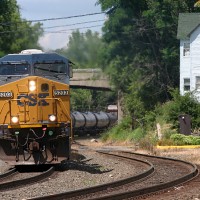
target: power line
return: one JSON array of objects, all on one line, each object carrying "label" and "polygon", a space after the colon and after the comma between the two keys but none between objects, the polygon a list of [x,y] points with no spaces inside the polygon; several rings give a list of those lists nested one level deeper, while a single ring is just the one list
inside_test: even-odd
[{"label": "power line", "polygon": [[[113,33],[118,34],[125,34],[125,35],[136,32],[139,33],[147,31],[163,29],[168,28],[170,28],[176,24],[174,24],[170,26],[156,28],[156,27],[151,28],[147,28],[140,30],[135,30],[125,31],[127,32],[123,31],[116,31]],[[67,32],[76,30],[85,29],[93,28],[103,26],[103,24],[101,25],[88,26],[77,28],[76,28],[54,31],[44,31],[44,33],[67,33]],[[11,31],[0,31],[0,34],[11,33],[20,32],[26,30],[32,30],[31,27],[27,27],[29,28],[20,28],[22,29],[18,28],[17,30]],[[54,26],[43,28],[45,29],[59,27],[63,27],[73,25],[89,23],[89,21],[87,22],[77,23],[66,25],[58,26]],[[104,21],[106,20],[97,20],[95,21],[90,21],[91,22]]]},{"label": "power line", "polygon": [[35,20],[28,20],[28,22],[37,22],[46,21],[59,20],[66,19],[75,18],[89,16],[103,14],[105,14],[105,12],[98,12],[96,13],[91,13],[79,15],[70,16],[66,17],[52,18],[43,19]]},{"label": "power line", "polygon": [[85,24],[97,22],[101,22],[106,20],[104,19],[100,20],[90,21],[85,22],[81,22],[70,24],[56,26],[44,27],[42,28],[45,29],[57,28],[71,26]]},{"label": "power line", "polygon": [[[50,32],[44,31],[44,33],[65,33],[70,31],[82,29],[86,29],[98,27],[103,26],[101,25],[93,25],[95,26],[90,26],[78,28],[69,29],[65,30],[54,31]],[[22,28],[17,30],[11,31],[2,31],[1,30],[0,35],[2,34],[13,33],[29,30],[31,30],[31,28]]]},{"label": "power line", "polygon": [[105,14],[105,12],[99,12],[95,13],[91,13],[78,15],[63,17],[53,18],[40,19],[36,20],[27,20],[20,22],[4,22],[0,23],[0,25],[7,25],[5,26],[9,25],[22,23],[27,22],[32,22],[30,23],[35,22],[49,21],[60,20],[67,19],[76,18],[90,16],[96,15]]},{"label": "power line", "polygon": [[86,27],[76,28],[65,30],[53,31],[49,32],[45,31],[45,33],[65,33],[71,31],[83,29],[86,29],[98,27],[103,26],[101,25],[93,25],[95,26],[90,26]]}]

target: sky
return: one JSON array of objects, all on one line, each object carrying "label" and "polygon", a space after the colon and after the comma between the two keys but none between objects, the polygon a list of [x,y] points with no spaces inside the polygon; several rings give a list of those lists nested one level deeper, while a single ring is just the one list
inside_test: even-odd
[{"label": "sky", "polygon": [[[54,50],[60,48],[66,47],[69,40],[69,36],[73,30],[79,29],[79,31],[85,33],[88,29],[99,32],[101,35],[101,29],[105,19],[105,14],[100,14],[88,16],[76,17],[71,16],[84,15],[94,13],[98,13],[102,11],[100,5],[96,5],[97,0],[17,0],[17,2],[20,7],[20,11],[22,19],[31,20],[37,20],[61,18],[72,17],[72,18],[56,20],[51,20],[41,21],[45,32],[43,36],[39,39],[39,43],[43,48],[45,50]],[[92,28],[86,28],[90,26]],[[61,27],[54,27],[59,26]]]}]

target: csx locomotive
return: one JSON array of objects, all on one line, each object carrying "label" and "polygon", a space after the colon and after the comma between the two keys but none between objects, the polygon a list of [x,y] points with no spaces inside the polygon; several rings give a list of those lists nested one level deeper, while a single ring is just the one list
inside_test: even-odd
[{"label": "csx locomotive", "polygon": [[8,54],[0,59],[0,159],[12,165],[31,164],[48,164],[59,163],[64,160],[69,159],[70,155],[70,144],[72,139],[69,90],[69,82],[72,63],[66,58],[55,53],[45,53],[39,50],[25,50],[18,54]]}]

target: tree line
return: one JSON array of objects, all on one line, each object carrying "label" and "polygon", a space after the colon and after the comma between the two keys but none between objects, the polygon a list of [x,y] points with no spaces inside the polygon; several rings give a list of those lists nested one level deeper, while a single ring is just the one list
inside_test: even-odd
[{"label": "tree line", "polygon": [[[95,32],[89,30],[85,33],[80,33],[79,30],[73,32],[69,40],[68,46],[56,51],[64,55],[76,63],[76,66],[80,68],[101,68],[110,76],[112,83],[115,87],[115,92],[110,95],[103,93],[95,94],[99,92],[78,92],[82,96],[86,95],[87,98],[82,99],[83,104],[90,104],[94,106],[98,104],[115,101],[112,95],[116,98],[118,90],[124,95],[124,109],[127,114],[139,117],[143,116],[146,112],[153,109],[157,104],[166,102],[172,98],[169,89],[179,87],[179,42],[176,38],[179,12],[199,12],[199,8],[193,5],[198,1],[192,0],[125,0],[98,0],[97,2],[101,7],[102,11],[106,12],[107,18],[104,24],[102,36]],[[1,0],[0,9],[0,56],[10,53],[18,52],[24,49],[33,48],[41,48],[37,41],[43,34],[42,24],[38,23],[33,24],[21,18],[20,9],[15,0]],[[74,98],[75,103],[79,97]],[[80,96],[76,93],[75,96]]]},{"label": "tree line", "polygon": [[20,12],[20,8],[17,4],[17,0],[1,0],[0,7],[0,57],[1,57],[6,54],[11,53],[16,53],[21,51],[22,50],[30,48],[41,48],[38,42],[39,37],[41,36],[43,32],[42,25],[41,23],[35,23],[34,25],[30,22],[21,18]]}]

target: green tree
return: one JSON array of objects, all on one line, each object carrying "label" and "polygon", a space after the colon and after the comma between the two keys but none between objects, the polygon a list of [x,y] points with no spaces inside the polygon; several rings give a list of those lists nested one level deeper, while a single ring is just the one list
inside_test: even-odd
[{"label": "green tree", "polygon": [[71,90],[71,97],[70,102],[71,100],[71,110],[85,111],[89,109],[90,111],[90,107],[92,102],[92,96],[90,91],[88,90],[78,89],[74,89],[76,90]]},{"label": "green tree", "polygon": [[[125,94],[125,102],[131,115],[136,114],[139,105],[143,111],[153,109],[158,102],[164,102],[171,98],[168,88],[171,87],[178,87],[179,83],[179,42],[176,38],[177,30],[178,16],[180,12],[193,12],[199,10],[194,8],[194,1],[184,0],[139,0],[141,1],[135,0],[99,0],[98,2],[101,6],[103,11],[107,11],[108,19],[105,23],[103,30],[104,31],[103,38],[105,44],[105,48],[102,52],[102,66],[105,66],[105,70],[109,73],[115,86]],[[141,110],[139,114],[141,116]]]},{"label": "green tree", "polygon": [[99,68],[99,61],[98,63],[99,57],[99,48],[100,50],[103,44],[101,39],[98,33],[96,32],[93,33],[90,29],[85,33],[80,33],[78,29],[77,31],[72,32],[72,34],[69,39],[69,42],[66,48],[58,50],[59,53],[61,53],[67,57],[75,63],[78,68]]},{"label": "green tree", "polygon": [[32,25],[32,23],[25,20],[21,19],[19,6],[17,4],[16,0],[1,0],[0,9],[0,56],[2,56],[9,53],[15,53],[20,51],[24,49],[33,48],[41,48],[38,44],[38,40],[41,35],[42,35],[43,31],[40,23],[35,23],[37,24]]},{"label": "green tree", "polygon": [[[74,31],[69,39],[69,42],[66,48],[60,49],[56,51],[62,54],[68,58],[74,63],[76,68],[101,68],[100,62],[100,58],[101,52],[103,45],[101,38],[97,32],[93,33],[90,29],[85,33],[81,33],[77,30],[78,31]],[[72,110],[85,110],[99,111],[105,109],[108,104],[116,103],[116,97],[115,93],[111,92],[100,91],[90,90],[76,89],[72,89],[71,98],[71,104]]]}]

